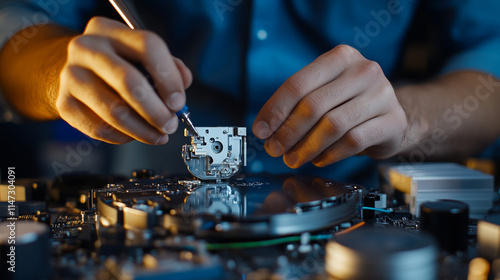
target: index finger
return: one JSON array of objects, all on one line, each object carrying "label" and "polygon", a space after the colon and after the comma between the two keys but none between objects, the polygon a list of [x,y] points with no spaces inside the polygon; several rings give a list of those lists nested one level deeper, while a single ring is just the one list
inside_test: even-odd
[{"label": "index finger", "polygon": [[253,132],[259,139],[265,139],[272,135],[285,121],[300,101],[311,92],[315,90],[334,79],[344,71],[352,58],[356,51],[351,47],[345,45],[341,45],[322,55],[286,80],[266,103],[257,116],[253,125]]},{"label": "index finger", "polygon": [[157,35],[151,32],[142,30],[132,30],[122,23],[109,19],[96,17],[90,20],[85,31],[86,34],[100,35],[104,34],[112,40],[113,46],[120,55],[132,61],[141,63],[145,69],[153,78],[155,82],[157,92],[165,105],[171,110],[175,112],[181,109],[184,105],[185,101],[184,84],[182,76],[178,67],[165,42]]}]

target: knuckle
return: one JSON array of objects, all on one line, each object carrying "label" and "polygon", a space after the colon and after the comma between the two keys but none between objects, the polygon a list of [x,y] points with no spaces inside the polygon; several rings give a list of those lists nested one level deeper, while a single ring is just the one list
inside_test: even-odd
[{"label": "knuckle", "polygon": [[378,77],[381,75],[384,75],[382,69],[378,63],[374,61],[369,60],[365,60],[361,65],[359,70],[361,75],[371,76]]},{"label": "knuckle", "polygon": [[357,58],[360,54],[356,49],[348,45],[343,44],[335,47],[325,54],[328,59],[333,63],[338,63],[339,59],[346,62],[346,64],[350,64],[353,59],[353,58]]},{"label": "knuckle", "polygon": [[66,88],[66,85],[69,79],[70,80],[72,78],[73,74],[72,67],[67,64],[66,64],[61,71],[59,78],[60,84],[60,90]]},{"label": "knuckle", "polygon": [[79,51],[83,49],[87,48],[88,44],[87,43],[88,37],[84,35],[79,35],[70,40],[69,44],[68,45],[68,53],[71,54]]},{"label": "knuckle", "polygon": [[67,65],[69,66],[64,67],[64,68],[61,73],[61,88],[64,88],[67,82],[68,83],[74,84],[75,82],[78,84],[84,83],[83,78],[80,74],[79,76],[79,70],[77,66]]},{"label": "knuckle", "polygon": [[392,104],[397,103],[397,99],[394,92],[392,85],[388,82],[382,85],[379,90],[375,92],[376,96],[374,97],[380,100],[387,100],[391,101],[387,104]]},{"label": "knuckle", "polygon": [[106,141],[106,137],[99,128],[100,127],[96,127],[95,129],[88,131],[85,132],[85,134],[86,134],[93,139],[102,141]]},{"label": "knuckle", "polygon": [[[118,81],[122,81],[123,83],[124,90],[125,90],[130,93],[133,93],[138,92],[141,90],[147,90],[139,87],[145,87],[145,85],[141,84],[138,78],[138,77],[131,68],[124,66],[117,66],[114,70],[113,76],[116,77],[117,82]],[[105,57],[104,57],[103,59],[109,59]]]},{"label": "knuckle", "polygon": [[294,139],[295,133],[294,129],[287,123],[289,122],[285,122],[280,128],[277,133],[278,138],[279,138],[281,143],[286,144],[284,143],[288,143]]},{"label": "knuckle", "polygon": [[[122,66],[119,66],[114,69],[114,73],[113,76],[115,76],[118,80],[123,81],[124,81],[126,85],[129,85],[131,81],[133,78],[132,71],[126,67]],[[106,59],[108,58],[104,58],[102,59]]]},{"label": "knuckle", "polygon": [[167,111],[162,109],[160,110],[153,110],[148,112],[148,114],[147,121],[153,125],[160,128],[171,118],[174,116],[169,116],[169,115]]},{"label": "knuckle", "polygon": [[365,104],[357,104],[356,106],[352,106],[349,110],[346,110],[344,118],[353,123],[358,123],[368,114],[372,111],[371,106],[372,108],[372,104],[368,103],[363,103]]},{"label": "knuckle", "polygon": [[307,118],[317,118],[319,114],[321,106],[324,102],[319,96],[308,96],[301,101],[299,107],[299,112]]},{"label": "knuckle", "polygon": [[70,109],[70,105],[66,96],[60,93],[59,96],[56,101],[56,107],[59,113],[63,119],[65,118],[66,114]]},{"label": "knuckle", "polygon": [[335,54],[339,56],[343,56],[348,57],[357,53],[357,50],[354,48],[348,45],[343,44],[338,46],[337,46],[333,49]]},{"label": "knuckle", "polygon": [[333,135],[343,132],[345,130],[346,122],[345,118],[340,114],[330,113],[323,117],[324,128],[328,134]]},{"label": "knuckle", "polygon": [[103,110],[108,116],[112,123],[116,124],[120,124],[125,122],[130,113],[130,109],[123,100],[116,100],[114,103],[113,101],[111,105],[108,109],[106,104],[103,104],[104,107]]},{"label": "knuckle", "polygon": [[115,124],[123,122],[124,113],[120,111],[115,107],[116,108],[111,108],[111,110],[105,111],[108,116],[106,119],[108,119],[113,123]]},{"label": "knuckle", "polygon": [[356,151],[359,151],[365,148],[366,143],[366,139],[361,131],[357,129],[353,129],[346,133],[345,138],[346,144],[352,149]]},{"label": "knuckle", "polygon": [[292,97],[300,97],[304,95],[306,90],[305,85],[305,81],[301,78],[298,76],[293,76],[287,80],[283,85],[283,88],[286,93]]},{"label": "knuckle", "polygon": [[364,141],[365,146],[370,146],[380,141],[384,136],[384,132],[383,128],[379,125],[376,125],[372,126],[366,127],[364,133],[360,136]]},{"label": "knuckle", "polygon": [[324,146],[323,147],[324,143],[323,141],[317,141],[317,139],[313,139],[307,138],[303,145],[300,146],[302,150],[303,154],[308,155],[313,155],[324,151],[325,147]]},{"label": "knuckle", "polygon": [[77,58],[82,57],[82,53],[88,55],[89,53],[94,54],[101,52],[107,48],[102,38],[97,36],[91,35],[79,35],[70,40],[67,47],[68,55],[68,60],[71,60],[73,58]]},{"label": "knuckle", "polygon": [[116,131],[109,124],[102,122],[98,124],[95,124],[92,128],[85,132],[88,136],[94,139],[104,141],[109,141],[110,135],[114,134]]},{"label": "knuckle", "polygon": [[93,16],[88,22],[86,28],[85,33],[89,31],[95,30],[99,30],[103,27],[109,23],[109,21],[107,18],[99,16]]},{"label": "knuckle", "polygon": [[139,34],[139,41],[141,45],[141,49],[146,52],[152,52],[161,45],[162,47],[164,43],[162,39],[156,34],[152,32],[148,31],[141,31]]},{"label": "knuckle", "polygon": [[287,119],[288,115],[284,110],[286,110],[282,107],[278,106],[273,106],[269,111],[269,125],[271,130],[274,131],[278,129],[286,119]]}]

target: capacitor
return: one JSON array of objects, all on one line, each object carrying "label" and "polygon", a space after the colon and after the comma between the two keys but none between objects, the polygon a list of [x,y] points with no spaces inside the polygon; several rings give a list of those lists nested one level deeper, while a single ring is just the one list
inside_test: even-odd
[{"label": "capacitor", "polygon": [[[50,254],[51,250],[49,241],[50,233],[49,227],[45,224],[31,221],[6,221],[0,223],[0,252],[2,259],[0,275],[0,279],[50,279]],[[8,258],[4,261],[4,257]]]},{"label": "capacitor", "polygon": [[325,268],[331,279],[340,280],[384,280],[388,279],[395,280],[422,279],[435,280],[438,276],[438,250],[437,245],[432,237],[426,234],[417,234],[394,228],[374,228],[360,228],[346,234],[338,236],[327,244]]},{"label": "capacitor", "polygon": [[[491,261],[495,260],[500,258],[500,214],[493,214],[484,219],[479,221],[477,227],[478,256],[485,258]],[[500,265],[498,269],[500,272]]]},{"label": "capacitor", "polygon": [[[375,207],[375,203],[376,197],[374,194],[368,194],[363,197],[363,200],[364,206],[373,208]],[[375,212],[373,211],[362,210],[363,215],[362,213],[363,220],[371,220],[375,219]]]},{"label": "capacitor", "polygon": [[469,267],[467,280],[487,280],[490,270],[490,264],[486,259],[478,257],[471,260],[469,264]]},{"label": "capacitor", "polygon": [[420,225],[422,230],[431,234],[436,238],[442,250],[444,250],[449,253],[453,254],[459,251],[465,251],[467,248],[467,242],[469,215],[469,208],[467,204],[461,201],[449,200],[438,200],[436,201],[430,201],[422,203],[420,207]]}]

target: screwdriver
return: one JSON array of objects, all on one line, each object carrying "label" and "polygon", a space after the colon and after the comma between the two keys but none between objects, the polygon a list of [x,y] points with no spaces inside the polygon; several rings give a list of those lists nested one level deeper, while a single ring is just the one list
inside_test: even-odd
[{"label": "screwdriver", "polygon": [[[144,29],[142,25],[138,19],[127,5],[123,0],[109,0],[112,5],[115,9],[120,15],[127,25],[132,29]],[[199,136],[198,132],[190,119],[190,113],[186,104],[181,110],[176,112],[176,114],[180,121],[184,123],[187,126],[188,130],[196,136]]]}]

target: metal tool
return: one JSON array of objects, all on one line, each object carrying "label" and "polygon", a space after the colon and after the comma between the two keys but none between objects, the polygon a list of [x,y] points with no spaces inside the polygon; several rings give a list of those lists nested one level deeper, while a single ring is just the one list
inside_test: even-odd
[{"label": "metal tool", "polygon": [[[140,22],[138,18],[134,13],[134,9],[132,9],[122,0],[109,0],[112,5],[126,23],[131,29],[144,29],[143,25]],[[186,104],[180,111],[176,112],[176,114],[180,121],[184,123],[187,127],[194,135],[199,136],[198,132],[190,119],[190,113]]]}]

